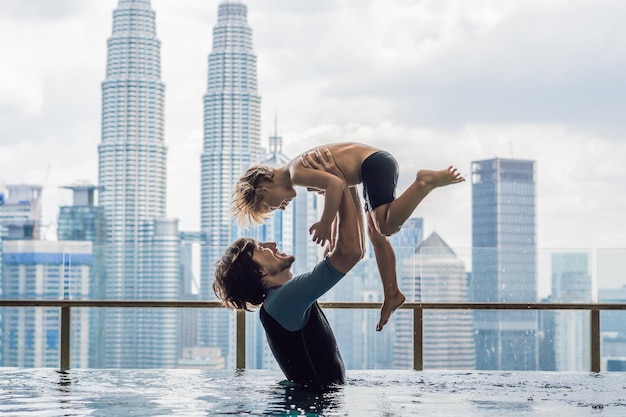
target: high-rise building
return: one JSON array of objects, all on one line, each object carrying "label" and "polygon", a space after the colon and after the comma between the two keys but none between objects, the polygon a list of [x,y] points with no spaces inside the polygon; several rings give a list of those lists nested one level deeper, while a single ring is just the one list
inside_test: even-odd
[{"label": "high-rise building", "polygon": [[[554,337],[555,371],[588,371],[590,367],[590,324],[589,311],[554,311]],[[590,303],[592,299],[592,284],[589,269],[589,254],[581,252],[553,253],[551,258],[552,278],[552,286],[551,301],[565,303]]]},{"label": "high-rise building", "polygon": [[10,237],[14,239],[22,237],[28,239],[38,239],[41,219],[41,200],[42,186],[21,184],[19,185],[7,185],[5,190],[0,190],[0,243],[3,237]]},{"label": "high-rise building", "polygon": [[[405,297],[407,302],[415,302],[420,300],[420,281],[416,280],[416,267],[418,254],[417,249],[424,239],[424,223],[423,218],[409,218],[402,227],[399,232],[390,238],[396,256],[398,284]],[[395,325],[395,341],[391,344],[392,358],[392,368],[397,369],[413,369],[413,315],[411,311],[405,310],[398,310],[393,313],[392,319]]]},{"label": "high-rise building", "polygon": [[[486,302],[537,302],[536,221],[536,182],[534,161],[497,158],[472,162],[472,276],[470,289],[471,301]],[[479,311],[475,313],[476,369],[513,370],[536,370],[538,364],[536,335],[538,324],[536,312],[498,311]]]},{"label": "high-rise building", "polygon": [[[4,250],[2,257],[4,272],[2,279],[2,291],[5,298],[14,299],[75,299],[87,298],[89,292],[90,270],[92,263],[92,242],[25,240],[6,240],[4,244]],[[61,320],[59,308],[36,308],[5,308],[2,327],[2,359],[0,366],[17,367],[58,367],[60,343],[59,339]],[[72,312],[71,367],[88,367],[88,352],[90,333],[89,309],[74,309]]]},{"label": "high-rise building", "polygon": [[[208,84],[204,99],[204,143],[201,158],[201,230],[206,236],[207,244],[202,248],[200,298],[207,300],[215,299],[212,289],[215,262],[234,239],[244,234],[233,221],[230,215],[230,205],[235,183],[247,168],[261,161],[262,154],[260,144],[260,97],[257,91],[257,58],[253,51],[252,30],[247,22],[247,6],[237,1],[223,1],[218,8],[218,19],[213,31],[213,46],[208,58]],[[228,367],[234,366],[233,315],[225,311],[210,310],[201,313],[198,339],[201,346],[220,348]]]},{"label": "high-rise building", "polygon": [[[38,239],[41,220],[41,199],[42,187],[38,185],[27,185],[23,184],[6,186],[0,182],[0,257],[2,256],[3,246],[3,240],[9,239]],[[0,279],[2,276],[2,264],[0,261]]]},{"label": "high-rise building", "polygon": [[[625,311],[609,310],[607,311],[601,311],[601,333],[602,337],[601,344],[602,369],[608,371],[626,371],[626,324]],[[599,303],[626,303],[626,284],[619,288],[598,288],[598,299]]]},{"label": "high-rise building", "polygon": [[[161,79],[160,58],[160,41],[156,38],[155,13],[151,8],[149,0],[121,0],[113,13],[113,31],[108,43],[106,78],[102,85],[102,138],[99,147],[99,203],[104,209],[107,227],[106,297],[111,299],[176,298],[180,295],[174,290],[180,286],[178,250],[172,242],[179,240],[176,221],[164,219],[166,212],[166,147],[164,141],[164,85]],[[164,330],[161,325],[175,320],[176,312],[161,310],[152,312],[135,309],[106,309],[106,366],[127,368],[175,366],[179,353],[170,347],[178,338],[177,331]],[[153,340],[158,335],[160,341]]]},{"label": "high-rise building", "polygon": [[[475,365],[475,349],[473,337],[473,318],[470,312],[460,310],[438,311],[429,310],[424,313],[423,335],[424,341],[424,368],[429,369],[473,369]],[[417,249],[416,278],[420,280],[420,294],[422,302],[438,302],[459,303],[468,301],[468,279],[465,264],[437,233],[433,232],[430,236],[419,245]]]},{"label": "high-rise building", "polygon": [[[413,280],[414,292],[406,292],[407,299],[418,302],[468,302],[468,285],[465,264],[437,233],[433,232],[429,237],[419,244],[415,251],[415,259],[404,259],[405,274],[402,281]],[[458,310],[440,311],[428,310],[424,312],[423,329],[424,350],[423,365],[425,369],[473,369],[475,362],[472,317],[469,312]],[[413,330],[403,325],[398,336],[400,346],[411,346]],[[396,367],[410,367],[413,363],[402,363],[403,359],[412,358],[412,350],[399,353],[395,363]]]},{"label": "high-rise building", "polygon": [[34,185],[18,184],[20,185],[7,185],[6,189],[0,190],[0,236],[7,236],[8,232],[8,225],[15,224],[24,225],[28,225],[27,229],[32,231],[32,233],[28,232],[34,239],[38,238],[37,228],[41,219],[41,200],[42,186]]},{"label": "high-rise building", "polygon": [[[106,269],[106,241],[107,235],[106,224],[103,207],[95,205],[95,192],[99,187],[87,183],[62,187],[73,191],[73,204],[68,206],[60,206],[57,224],[58,241],[87,241],[92,243],[92,254],[93,262],[90,269],[89,287],[86,296],[90,299],[105,299]],[[102,309],[90,309],[89,314],[90,325],[89,346],[89,368],[101,368],[105,366],[105,352],[101,347],[105,344],[104,324],[104,315]]]},{"label": "high-rise building", "polygon": [[[199,296],[199,256],[200,249],[205,239],[202,233],[197,231],[181,231],[180,265],[182,288],[181,299],[186,300],[198,300]],[[186,352],[187,356],[198,346],[197,340],[198,318],[199,310],[194,308],[180,309],[180,346],[181,352]],[[211,350],[201,349],[200,352],[209,352],[214,353],[215,349]]]}]

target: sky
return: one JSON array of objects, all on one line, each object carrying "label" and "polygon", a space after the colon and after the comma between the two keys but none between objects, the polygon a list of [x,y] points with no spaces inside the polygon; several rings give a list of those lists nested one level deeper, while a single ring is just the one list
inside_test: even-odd
[{"label": "sky", "polygon": [[[554,250],[590,250],[594,253],[592,269],[613,280],[626,269],[626,168],[626,126],[624,113],[626,98],[626,24],[626,2],[619,0],[259,0],[246,2],[258,63],[258,91],[262,98],[262,145],[274,131],[274,116],[288,156],[293,156],[313,146],[330,142],[359,141],[391,151],[400,163],[399,193],[408,186],[419,169],[440,169],[454,164],[469,181],[433,191],[413,214],[424,218],[426,236],[435,230],[458,253],[468,253],[471,246],[471,161],[498,157],[536,160],[537,196],[537,243],[540,262]],[[0,8],[0,183],[43,185],[45,238],[53,239],[58,206],[71,204],[71,192],[58,187],[86,180],[97,185],[101,111],[101,83],[105,80],[106,48],[117,0],[2,0]],[[165,139],[168,149],[168,216],[180,219],[180,230],[198,230],[200,213],[200,156],[202,145],[202,98],[207,86],[207,64],[219,1],[195,0],[151,0],[157,15],[157,36],[161,42],[162,78],[166,86]]]}]

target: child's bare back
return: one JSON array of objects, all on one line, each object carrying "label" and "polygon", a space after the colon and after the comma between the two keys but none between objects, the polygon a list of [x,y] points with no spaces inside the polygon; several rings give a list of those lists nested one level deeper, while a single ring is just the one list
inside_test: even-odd
[{"label": "child's bare back", "polygon": [[[345,178],[346,185],[351,186],[357,185],[362,182],[361,173],[361,167],[363,162],[371,155],[381,150],[380,149],[359,143],[350,142],[344,143],[337,143],[325,145],[315,148],[310,149],[302,154],[303,155],[321,148],[325,148],[329,149],[336,165],[342,172]],[[291,163],[296,163],[301,160],[299,156],[293,159]]]},{"label": "child's bare back", "polygon": [[[371,146],[360,143],[352,142],[347,142],[343,143],[336,143],[325,145],[310,149],[292,160],[289,165],[295,164],[299,169],[298,162],[302,160],[302,156],[325,148],[330,151],[334,160],[335,164],[343,174],[347,186],[353,186],[363,183],[361,167],[364,161],[371,155],[382,150]],[[446,169],[435,171],[422,169],[417,172],[415,180],[423,186],[432,189],[464,181],[464,178],[451,166]],[[308,185],[306,184],[296,184],[299,185]]]}]

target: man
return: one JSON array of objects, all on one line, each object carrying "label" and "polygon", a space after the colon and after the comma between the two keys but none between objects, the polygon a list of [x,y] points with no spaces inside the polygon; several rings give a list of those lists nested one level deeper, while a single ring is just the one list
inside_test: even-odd
[{"label": "man", "polygon": [[[336,233],[329,246],[328,255],[310,272],[293,277],[290,269],[295,257],[279,252],[275,243],[268,242],[262,243],[250,238],[242,238],[235,241],[216,264],[214,292],[229,308],[246,309],[251,305],[261,305],[260,318],[265,330],[269,345],[284,374],[290,381],[311,386],[320,387],[345,383],[345,368],[333,332],[324,314],[316,301],[343,278],[363,257],[364,249],[363,217],[359,200],[354,188],[344,187],[343,193],[334,228]],[[339,175],[331,155],[309,156],[307,160],[313,168],[326,170]]]}]

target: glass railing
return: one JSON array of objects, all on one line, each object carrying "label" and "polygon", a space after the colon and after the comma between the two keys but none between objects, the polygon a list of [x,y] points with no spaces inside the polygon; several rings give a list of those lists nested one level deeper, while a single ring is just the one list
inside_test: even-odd
[{"label": "glass railing", "polygon": [[[396,247],[398,279],[407,300],[380,333],[375,330],[382,293],[374,258],[365,258],[321,302],[335,333],[347,369],[457,369],[573,371],[626,371],[626,249],[539,249],[533,253],[509,251],[480,248],[454,248],[438,246],[429,248]],[[181,246],[175,257],[168,256],[160,243],[159,262],[123,264],[135,273],[132,280],[107,281],[107,270],[101,266],[107,248],[84,243],[59,251],[4,243],[0,305],[0,366],[17,367],[102,368],[230,368],[277,369],[255,310],[247,314],[224,310],[204,287],[213,279],[201,279],[199,261],[202,250]]]},{"label": "glass railing", "polygon": [[[408,358],[398,355],[409,362],[414,370],[423,370],[426,360],[432,361],[430,369],[485,369],[472,366],[475,355],[474,351],[466,347],[472,345],[472,338],[460,338],[441,345],[427,336],[428,330],[438,329],[435,323],[454,315],[455,311],[471,311],[508,312],[514,311],[535,312],[551,311],[557,314],[586,312],[587,320],[575,320],[576,325],[581,321],[589,325],[584,330],[588,338],[583,344],[589,345],[587,361],[591,372],[600,372],[603,368],[601,364],[601,329],[600,312],[620,312],[626,310],[626,303],[453,303],[421,303],[407,302],[399,309],[411,311],[412,320],[410,332],[413,339],[409,341]],[[60,327],[58,334],[47,333],[45,339],[34,334],[32,344],[37,343],[40,338],[45,341],[50,362],[44,363],[31,362],[31,367],[54,366],[56,361],[61,370],[70,369],[72,363],[71,352],[78,346],[75,355],[85,356],[86,351],[78,344],[87,338],[82,335],[71,335],[82,331],[80,323],[85,321],[83,313],[73,318],[74,312],[86,309],[134,310],[136,318],[141,316],[141,311],[150,312],[161,310],[170,310],[180,313],[180,309],[209,309],[222,308],[219,302],[187,301],[39,300],[0,300],[0,305],[7,311],[42,310],[47,311],[58,310]],[[235,354],[237,368],[246,368],[246,359],[251,353],[249,344],[252,337],[247,328],[245,316],[250,314],[239,310],[235,315]],[[380,308],[380,303],[364,302],[323,302],[319,304],[324,309],[362,311]],[[204,353],[200,348],[195,355],[197,361],[194,366],[193,350],[188,352],[184,360],[175,364],[162,363],[160,367],[212,367],[197,355]],[[142,354],[149,358],[159,353],[154,350],[154,344],[163,344],[162,334],[155,334],[151,344],[147,346],[136,346],[137,356]],[[538,365],[529,363],[528,357],[542,356],[538,353],[529,353],[524,368],[501,367],[505,370],[542,370]],[[622,371],[616,363],[624,352],[617,352],[617,358],[608,358],[603,369]],[[223,368],[224,361],[214,361],[213,367]],[[537,344],[541,343],[540,337],[529,335],[529,339],[535,339]],[[18,346],[27,350],[31,348],[28,343]],[[462,331],[463,327],[453,326],[453,331]],[[582,347],[578,346],[569,346],[570,352]],[[76,358],[78,366],[89,364],[80,362],[81,358]],[[11,351],[3,347],[3,354]],[[207,348],[206,356],[212,352]],[[58,357],[51,353],[58,351]],[[177,346],[169,346],[175,351]],[[450,364],[454,360],[459,364]],[[219,355],[219,351],[212,353]]]}]

